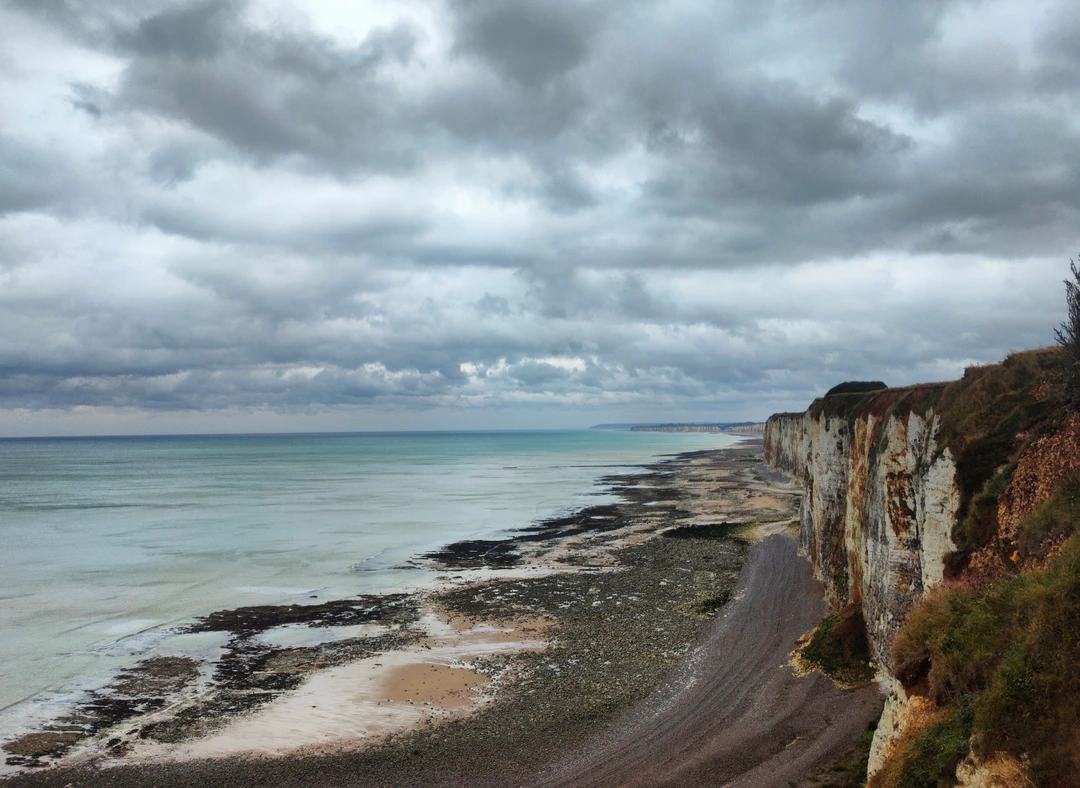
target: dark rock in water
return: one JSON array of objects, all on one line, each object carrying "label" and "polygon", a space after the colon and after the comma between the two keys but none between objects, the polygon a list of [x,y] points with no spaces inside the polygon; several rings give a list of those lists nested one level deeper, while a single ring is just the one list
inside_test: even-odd
[{"label": "dark rock in water", "polygon": [[130,697],[167,694],[179,691],[198,678],[198,661],[185,657],[157,657],[144,660],[133,668],[122,671],[120,675],[110,686],[113,692],[119,695]]},{"label": "dark rock in water", "polygon": [[[373,637],[361,637],[306,647],[276,648],[244,635],[238,636],[231,641],[225,654],[217,664],[210,691],[197,703],[182,709],[171,718],[143,726],[138,732],[139,738],[173,743],[208,734],[220,727],[232,717],[247,713],[271,702],[281,694],[299,686],[311,671],[358,660],[391,650],[402,648],[415,640],[418,635],[406,629],[395,633]],[[402,611],[391,609],[386,612],[390,617],[402,617]]]},{"label": "dark rock in water", "polygon": [[[177,742],[209,733],[231,717],[251,711],[272,701],[282,693],[297,688],[310,671],[357,660],[385,651],[404,647],[417,637],[408,628],[419,616],[415,595],[400,594],[370,595],[309,605],[256,606],[215,612],[190,627],[191,632],[225,631],[233,634],[225,653],[217,662],[209,693],[197,703],[181,710],[171,718],[143,726],[137,733],[140,738],[168,742]],[[352,625],[374,623],[400,626],[398,631],[378,636],[352,638],[305,647],[281,648],[259,641],[256,635],[282,625],[297,624],[315,628]]]},{"label": "dark rock in water", "polygon": [[164,707],[170,698],[193,683],[198,677],[198,663],[193,659],[182,657],[154,657],[124,670],[106,687],[90,694],[74,714],[58,718],[42,731],[29,734],[3,745],[3,749],[14,757],[7,759],[7,765],[28,766],[40,766],[47,765],[42,758],[56,758],[64,754],[80,741],[121,722]]},{"label": "dark rock in water", "polygon": [[505,568],[518,565],[522,560],[517,548],[524,544],[552,541],[589,533],[600,533],[617,530],[626,526],[629,521],[619,505],[601,505],[586,508],[572,514],[549,519],[520,530],[513,536],[500,540],[466,540],[450,544],[440,550],[427,553],[423,557],[446,569],[491,568]]},{"label": "dark rock in water", "polygon": [[[124,736],[173,742],[208,733],[231,717],[265,705],[283,692],[296,688],[312,669],[351,661],[406,645],[416,637],[406,628],[419,617],[415,596],[405,594],[365,596],[319,604],[250,607],[215,612],[189,627],[188,632],[230,632],[233,636],[217,664],[206,696],[168,719],[132,729]],[[83,739],[178,702],[200,677],[200,662],[186,657],[153,657],[124,670],[103,689],[90,693],[73,714],[56,720],[41,731],[2,745],[9,754],[8,765],[42,766],[65,753]],[[280,648],[258,641],[254,636],[274,627],[289,624],[323,627],[364,623],[396,624],[402,629],[389,634],[338,641],[305,648]],[[110,756],[121,757],[132,743],[116,736],[105,745]]]},{"label": "dark rock in water", "polygon": [[515,551],[515,539],[505,540],[468,540],[450,544],[441,550],[428,553],[424,557],[436,562],[446,568],[511,567],[521,563],[521,556]]},{"label": "dark rock in water", "polygon": [[301,624],[313,627],[339,626],[388,621],[396,617],[392,614],[399,609],[402,614],[411,603],[407,594],[390,594],[383,596],[370,595],[351,599],[334,600],[314,605],[278,605],[254,606],[214,612],[187,628],[186,632],[229,632],[240,635],[251,636],[275,627],[290,624]]},{"label": "dark rock in water", "polygon": [[80,734],[73,732],[46,731],[46,732],[28,734],[3,746],[4,750],[16,757],[7,759],[8,765],[35,765],[25,762],[38,759],[42,757],[62,754],[81,739]]},{"label": "dark rock in water", "polygon": [[[518,551],[521,546],[565,539],[577,536],[613,532],[631,525],[634,516],[642,514],[647,503],[649,514],[675,520],[685,518],[690,513],[676,506],[688,493],[674,485],[675,473],[670,467],[670,462],[684,462],[698,456],[707,457],[715,452],[681,453],[672,461],[650,466],[647,473],[604,477],[601,481],[610,491],[625,499],[626,503],[590,506],[570,514],[553,517],[517,531],[513,535],[501,540],[466,540],[450,544],[440,550],[427,553],[422,557],[445,569],[504,568],[518,565],[522,560]],[[655,504],[668,504],[667,508]]]},{"label": "dark rock in water", "polygon": [[513,537],[520,542],[533,542],[554,540],[589,533],[600,533],[616,530],[630,524],[620,505],[600,505],[585,508],[573,514],[550,519],[522,530],[521,535]]}]

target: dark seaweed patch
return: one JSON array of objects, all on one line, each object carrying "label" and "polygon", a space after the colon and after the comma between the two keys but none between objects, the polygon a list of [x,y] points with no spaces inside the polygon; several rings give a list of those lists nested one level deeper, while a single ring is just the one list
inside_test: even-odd
[{"label": "dark seaweed patch", "polygon": [[391,594],[383,596],[371,595],[310,605],[254,606],[214,612],[187,628],[186,632],[229,632],[240,635],[254,635],[275,627],[291,624],[301,624],[313,627],[341,626],[395,620],[397,611],[409,618],[408,611],[415,607],[407,594]]},{"label": "dark seaweed patch", "polygon": [[588,533],[604,533],[625,527],[630,522],[620,505],[600,505],[585,508],[573,514],[552,518],[522,529],[503,540],[468,540],[452,543],[437,551],[427,553],[423,557],[447,569],[488,568],[501,568],[514,566],[522,562],[518,550],[521,545],[559,540]]},{"label": "dark seaweed patch", "polygon": [[245,637],[240,637],[231,642],[228,650],[217,665],[211,691],[196,703],[182,710],[169,719],[143,726],[138,733],[139,737],[165,742],[177,742],[212,732],[231,717],[250,712],[274,700],[281,693],[297,688],[309,672],[362,659],[391,650],[403,648],[417,637],[407,629],[393,634],[376,637],[351,639],[308,647],[290,648],[274,648]]},{"label": "dark seaweed patch", "polygon": [[662,532],[661,536],[674,539],[725,539],[732,538],[732,533],[742,525],[724,522],[722,523],[679,526]]},{"label": "dark seaweed patch", "polygon": [[163,708],[170,698],[194,682],[198,676],[198,663],[190,658],[178,657],[157,657],[145,660],[130,668],[124,670],[106,687],[89,695],[88,699],[78,706],[75,713],[57,719],[42,730],[4,744],[3,749],[12,755],[5,761],[10,765],[34,767],[48,765],[42,758],[55,758],[62,755],[83,739],[132,718]]},{"label": "dark seaweed patch", "polygon": [[446,568],[459,569],[489,567],[498,568],[518,565],[521,561],[521,556],[516,551],[516,539],[504,540],[468,540],[450,544],[440,550],[427,553],[424,557],[437,563]]}]

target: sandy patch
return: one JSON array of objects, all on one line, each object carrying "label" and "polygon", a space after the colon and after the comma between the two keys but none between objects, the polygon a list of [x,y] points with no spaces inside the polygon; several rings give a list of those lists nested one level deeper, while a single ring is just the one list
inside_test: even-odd
[{"label": "sandy patch", "polygon": [[510,621],[473,623],[428,611],[421,620],[429,636],[416,645],[312,673],[300,688],[284,695],[254,713],[236,719],[225,728],[202,739],[175,744],[139,741],[123,762],[177,760],[250,755],[282,755],[295,752],[355,749],[392,733],[474,711],[490,699],[491,678],[475,670],[474,662],[482,657],[545,648],[550,622],[536,617]]},{"label": "sandy patch", "polygon": [[779,509],[783,507],[784,503],[777,498],[771,496],[752,493],[747,503],[751,510]]},{"label": "sandy patch", "polygon": [[472,704],[475,700],[472,691],[487,684],[489,679],[469,668],[421,663],[412,663],[397,667],[383,678],[378,693],[389,703],[410,703],[449,709],[455,709]]}]

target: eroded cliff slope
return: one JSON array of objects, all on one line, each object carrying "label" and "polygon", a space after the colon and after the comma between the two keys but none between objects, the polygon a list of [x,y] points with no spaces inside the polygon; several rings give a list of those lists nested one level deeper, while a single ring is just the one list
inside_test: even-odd
[{"label": "eroded cliff slope", "polygon": [[990,746],[984,702],[1000,662],[990,661],[983,675],[940,680],[955,666],[945,667],[945,657],[962,664],[968,658],[962,649],[934,646],[932,626],[923,633],[908,625],[902,632],[907,652],[894,646],[914,608],[919,622],[952,620],[918,601],[935,586],[956,598],[987,599],[1038,571],[1064,546],[1075,525],[1046,515],[1046,506],[1064,507],[1055,497],[1080,474],[1080,416],[1068,414],[1053,395],[1054,350],[1015,353],[1001,364],[970,369],[960,381],[857,393],[839,393],[816,400],[805,413],[777,414],[767,422],[764,439],[767,464],[794,477],[806,488],[801,511],[801,544],[825,587],[832,610],[864,618],[870,650],[892,690],[871,753],[871,772],[902,756],[913,764],[914,730],[928,731],[919,742],[952,730],[954,751],[945,760],[949,781],[962,754],[973,772],[971,754],[1024,760],[1033,748],[1015,743]]},{"label": "eroded cliff slope", "polygon": [[[1046,377],[1053,353],[1046,350],[1012,355],[1003,364],[969,369],[963,380],[852,394],[837,394],[816,400],[805,413],[774,414],[767,422],[764,439],[766,464],[795,478],[806,490],[801,511],[801,542],[835,610],[854,603],[863,611],[874,655],[885,670],[890,668],[889,645],[915,600],[947,575],[964,573],[974,557],[985,562],[985,548],[997,539],[997,499],[1014,508],[1013,500],[1033,484],[1026,477],[1023,491],[1005,490],[1016,467],[1008,464],[1052,411]],[[984,499],[993,482],[1002,482],[989,507]]]},{"label": "eroded cliff slope", "polygon": [[802,511],[801,540],[835,610],[852,603],[861,607],[875,659],[888,668],[888,646],[915,599],[944,575],[945,556],[955,550],[951,532],[962,503],[953,454],[941,441],[940,402],[944,384],[858,395],[839,395],[819,400],[805,413],[776,415],[768,423],[765,439],[766,462],[798,479],[806,488]]}]

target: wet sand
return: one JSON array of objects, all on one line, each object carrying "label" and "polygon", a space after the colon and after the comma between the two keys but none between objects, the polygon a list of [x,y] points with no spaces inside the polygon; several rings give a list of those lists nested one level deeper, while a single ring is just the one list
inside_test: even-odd
[{"label": "wet sand", "polygon": [[[753,449],[688,455],[645,476],[621,480],[626,507],[596,507],[510,542],[470,543],[442,554],[447,567],[461,569],[459,594],[444,599],[457,605],[458,620],[444,616],[434,636],[403,638],[395,650],[358,656],[309,675],[259,712],[243,717],[221,734],[184,743],[185,759],[108,767],[52,768],[14,778],[7,785],[213,786],[430,785],[436,786],[781,785],[797,781],[849,747],[881,706],[876,688],[841,691],[820,675],[797,678],[786,661],[798,638],[818,624],[823,608],[820,591],[785,531],[793,514],[794,491],[770,483],[754,470]],[[586,713],[573,718],[574,697],[550,704],[531,696],[548,686],[534,675],[517,694],[492,692],[490,673],[479,671],[485,655],[542,649],[550,622],[559,620],[558,642],[574,644],[574,626],[596,639],[607,637],[597,604],[634,606],[675,603],[686,634],[686,619],[707,619],[730,594],[699,596],[701,576],[716,576],[715,557],[725,549],[728,520],[759,537],[739,577],[738,593],[675,671],[663,668],[680,660],[669,644],[658,654],[649,653],[644,632],[602,648],[641,650],[624,664],[646,691],[622,688],[611,702],[581,696]],[[496,567],[574,572],[565,579],[470,582],[466,566],[490,578],[500,574],[482,560],[490,554]],[[677,595],[638,593],[633,582],[668,583],[682,583]],[[656,553],[669,556],[667,567],[635,570],[620,555],[647,561]],[[584,693],[608,693],[611,686],[585,672]],[[528,610],[533,617],[508,626],[522,611],[515,600],[540,593]],[[579,655],[571,653],[552,675],[555,689],[562,669],[573,674]],[[412,729],[374,748],[364,746],[364,739]],[[492,696],[505,699],[474,718],[466,715]],[[611,635],[617,639],[634,632],[633,614]],[[574,605],[593,612],[591,620],[563,609]],[[288,757],[234,757],[243,750]],[[511,663],[536,673],[539,661]],[[615,569],[616,575],[588,577],[588,573]],[[660,532],[676,537],[646,544]],[[673,616],[651,613],[659,625]],[[657,642],[678,645],[667,633]]]},{"label": "wet sand", "polygon": [[492,678],[474,668],[475,662],[489,656],[545,649],[544,628],[532,620],[503,622],[503,626],[454,626],[431,612],[420,620],[428,636],[414,644],[315,672],[296,690],[282,695],[266,706],[238,718],[214,733],[175,744],[140,741],[123,757],[127,763],[149,763],[243,756],[278,756],[340,752],[362,748],[389,735],[472,711],[488,700]]}]

